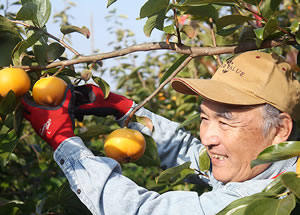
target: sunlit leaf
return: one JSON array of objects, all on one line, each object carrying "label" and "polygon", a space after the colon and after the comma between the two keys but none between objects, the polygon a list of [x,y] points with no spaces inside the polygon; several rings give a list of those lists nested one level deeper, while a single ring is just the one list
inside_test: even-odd
[{"label": "sunlit leaf", "polygon": [[220,18],[216,20],[216,24],[217,32],[221,31],[222,30],[226,27],[228,26],[235,25],[239,26],[245,23],[245,22],[253,20],[253,18],[247,16],[237,15],[229,15],[221,17]]},{"label": "sunlit leaf", "polygon": [[183,55],[177,59],[176,60],[172,65],[164,74],[160,81],[160,85],[161,84],[176,70],[185,60],[189,55]]},{"label": "sunlit leaf", "polygon": [[156,179],[156,183],[171,183],[175,182],[178,177],[180,176],[180,172],[184,171],[182,170],[190,169],[190,166],[191,162],[187,162],[183,164],[170,168],[162,172]]},{"label": "sunlit leaf", "polygon": [[108,96],[110,92],[110,87],[108,83],[103,79],[99,77],[92,76],[92,78],[95,82],[101,89],[102,90],[104,95],[104,98],[105,100]]},{"label": "sunlit leaf", "polygon": [[229,204],[227,207],[217,214],[218,215],[238,215],[249,214],[245,213],[245,212],[247,208],[251,203],[255,201],[259,201],[264,199],[273,198],[277,195],[274,194],[264,193],[258,193],[256,194],[238,199]]},{"label": "sunlit leaf", "polygon": [[118,0],[108,0],[107,7],[107,8],[117,1]]},{"label": "sunlit leaf", "polygon": [[161,10],[159,13],[152,16],[148,18],[145,25],[144,26],[144,34],[149,37],[151,34],[154,28],[161,30],[163,30],[164,23],[164,19],[166,18],[165,14],[165,10]]},{"label": "sunlit leaf", "polygon": [[266,192],[274,194],[279,194],[285,191],[286,189],[286,187],[282,184],[281,177],[280,175],[278,178],[277,176],[274,180],[273,179],[271,183],[266,186],[262,192]]},{"label": "sunlit leaf", "polygon": [[295,32],[299,31],[299,22],[296,20],[292,22],[290,29],[291,29],[291,33],[297,33]]},{"label": "sunlit leaf", "polygon": [[64,35],[76,32],[79,33],[83,35],[88,39],[90,36],[90,32],[88,28],[84,26],[83,27],[79,27],[71,25],[65,25],[61,27],[60,31],[64,34],[66,34]]},{"label": "sunlit leaf", "polygon": [[23,6],[30,3],[35,4],[37,9],[35,15],[34,19],[32,19],[33,23],[37,26],[41,28],[48,22],[51,12],[51,4],[50,0],[23,0],[21,1]]},{"label": "sunlit leaf", "polygon": [[199,165],[200,171],[205,172],[209,171],[210,167],[210,159],[208,155],[207,151],[205,147],[203,147],[199,154]]},{"label": "sunlit leaf", "polygon": [[213,18],[213,20],[217,20],[218,16],[219,16],[218,12],[214,6],[210,5],[205,5],[201,6],[197,6],[187,7],[187,10],[184,11],[184,14],[189,14],[193,16],[192,20],[193,19],[201,20],[204,19]]},{"label": "sunlit leaf", "polygon": [[172,25],[165,26],[163,29],[164,32],[168,34],[175,34],[175,25],[174,24],[170,24]]},{"label": "sunlit leaf", "polygon": [[148,128],[152,133],[154,129],[154,128],[152,120],[150,118],[142,116],[135,116],[137,122],[143,125]]},{"label": "sunlit leaf", "polygon": [[140,18],[150,17],[151,16],[158,13],[162,10],[166,10],[169,4],[169,0],[158,0],[160,1],[154,0],[148,0],[142,7],[140,11]]},{"label": "sunlit leaf", "polygon": [[300,141],[287,141],[289,142],[285,142],[270,146],[261,152],[256,159],[251,162],[251,167],[253,167],[260,164],[268,163],[277,161],[291,158],[300,155]]},{"label": "sunlit leaf", "polygon": [[192,26],[188,25],[184,25],[181,30],[181,32],[185,33],[189,38],[191,38],[195,37],[196,33],[195,35],[195,30]]}]

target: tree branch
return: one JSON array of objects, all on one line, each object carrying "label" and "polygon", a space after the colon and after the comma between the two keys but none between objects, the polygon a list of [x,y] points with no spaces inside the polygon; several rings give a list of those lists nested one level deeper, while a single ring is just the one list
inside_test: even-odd
[{"label": "tree branch", "polygon": [[[39,71],[47,69],[59,67],[64,66],[68,66],[81,63],[93,62],[97,62],[103,60],[120,57],[127,55],[131,53],[143,51],[162,50],[171,50],[177,53],[182,54],[193,55],[194,57],[199,56],[208,56],[224,54],[234,54],[247,51],[260,49],[256,45],[255,41],[244,42],[237,45],[218,47],[192,47],[175,43],[157,42],[141,44],[135,45],[130,47],[115,51],[96,55],[84,56],[79,56],[78,58],[69,60],[59,61],[54,62],[45,66],[14,66],[17,68],[22,68],[25,70]],[[284,45],[291,45],[296,43],[294,39],[288,41],[278,40],[268,40],[264,41],[260,48],[261,49],[274,47]]]},{"label": "tree branch", "polygon": [[130,114],[126,120],[125,123],[125,125],[126,127],[133,116],[137,111],[151,100],[159,91],[175,77],[181,70],[187,66],[187,65],[194,57],[195,56],[191,55],[190,56],[186,58],[182,64],[164,81],[156,90],[141,103],[137,106],[134,109]]},{"label": "tree branch", "polygon": [[[214,47],[217,47],[215,34],[214,32],[213,23],[213,19],[211,18],[209,18],[209,22],[211,33],[213,44]],[[221,66],[222,64],[221,60],[219,55],[216,55],[218,65]]]}]

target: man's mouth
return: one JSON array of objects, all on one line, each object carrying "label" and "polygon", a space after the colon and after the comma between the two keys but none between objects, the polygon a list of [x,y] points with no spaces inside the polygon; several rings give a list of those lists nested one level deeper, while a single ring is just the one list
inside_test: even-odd
[{"label": "man's mouth", "polygon": [[216,154],[211,154],[211,157],[215,159],[221,160],[222,161],[229,158],[227,157],[229,156]]}]

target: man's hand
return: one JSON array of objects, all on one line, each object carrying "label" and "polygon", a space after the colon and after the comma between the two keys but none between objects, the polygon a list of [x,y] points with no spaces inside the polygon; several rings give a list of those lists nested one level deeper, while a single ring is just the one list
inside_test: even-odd
[{"label": "man's hand", "polygon": [[62,142],[66,139],[74,136],[73,127],[74,129],[74,113],[73,115],[75,98],[73,94],[73,86],[69,85],[66,89],[63,102],[59,106],[53,107],[42,106],[35,103],[30,96],[25,96],[22,100],[22,104],[24,109],[23,114],[25,118],[29,121],[36,132],[55,150],[59,145]]},{"label": "man's hand", "polygon": [[80,86],[75,87],[76,102],[75,103],[75,117],[82,121],[84,115],[94,115],[102,117],[109,115],[114,115],[118,120],[127,113],[133,105],[133,101],[123,96],[110,92],[109,96],[105,100],[104,97],[103,92],[100,88],[96,86],[91,84]]}]

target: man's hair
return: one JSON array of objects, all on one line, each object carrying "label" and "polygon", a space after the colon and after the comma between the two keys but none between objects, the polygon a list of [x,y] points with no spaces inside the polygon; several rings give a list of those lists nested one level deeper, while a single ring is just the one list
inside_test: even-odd
[{"label": "man's hair", "polygon": [[[282,112],[273,106],[267,103],[262,105],[263,111],[263,121],[264,119],[263,126],[263,132],[265,136],[267,136],[271,129],[271,128],[279,126],[282,122],[282,118],[280,114],[282,113]],[[289,136],[288,140],[295,138],[296,134],[296,124],[294,120],[293,121],[293,127],[290,135]]]}]

